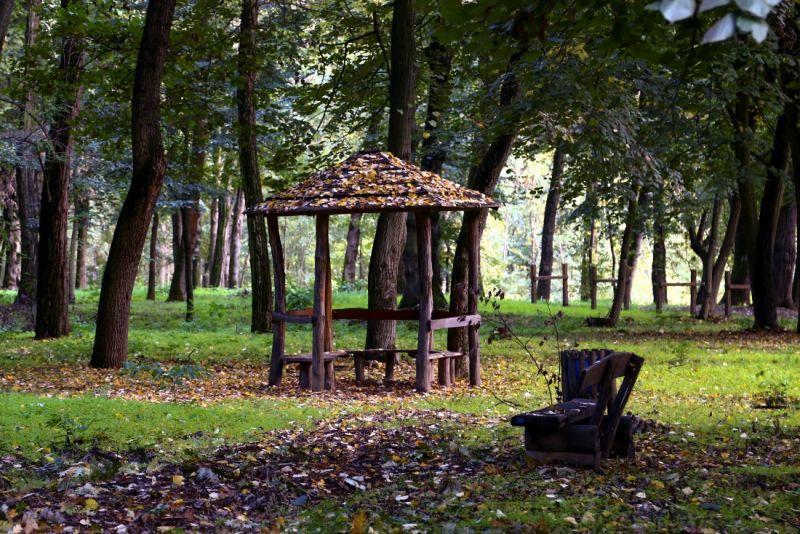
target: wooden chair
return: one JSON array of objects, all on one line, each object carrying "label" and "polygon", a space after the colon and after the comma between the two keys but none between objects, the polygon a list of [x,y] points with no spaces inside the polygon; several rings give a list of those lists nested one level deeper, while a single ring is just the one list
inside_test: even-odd
[{"label": "wooden chair", "polygon": [[[532,412],[514,416],[511,420],[511,425],[524,427],[526,453],[529,458],[541,462],[558,461],[578,465],[590,465],[598,469],[603,458],[609,458],[614,448],[621,449],[624,456],[630,456],[633,452],[630,426],[622,434],[622,443],[615,441],[625,407],[629,399],[644,360],[632,353],[611,353],[582,371],[578,392],[597,391],[596,398],[575,398]],[[616,378],[623,378],[618,391],[615,387]]]}]

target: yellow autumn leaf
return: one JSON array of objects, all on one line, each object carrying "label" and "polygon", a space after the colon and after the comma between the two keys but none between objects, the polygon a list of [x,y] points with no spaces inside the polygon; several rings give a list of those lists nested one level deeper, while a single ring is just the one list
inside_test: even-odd
[{"label": "yellow autumn leaf", "polygon": [[98,509],[99,507],[99,503],[93,498],[87,498],[84,503],[84,506],[86,510],[90,511],[94,511]]},{"label": "yellow autumn leaf", "polygon": [[172,480],[173,485],[181,486],[184,484],[184,480],[185,480],[184,476],[180,475],[173,475]]}]

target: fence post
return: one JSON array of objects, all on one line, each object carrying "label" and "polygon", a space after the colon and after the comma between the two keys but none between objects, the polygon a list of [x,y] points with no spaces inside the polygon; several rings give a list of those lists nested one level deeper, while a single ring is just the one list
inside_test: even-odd
[{"label": "fence post", "polygon": [[565,308],[569,306],[569,287],[568,276],[569,278],[568,266],[566,263],[562,263],[562,304]]},{"label": "fence post", "polygon": [[732,298],[731,283],[732,279],[730,270],[725,270],[725,317],[727,318],[730,316],[732,304]]},{"label": "fence post", "polygon": [[536,303],[537,281],[536,265],[532,263],[529,266],[530,290],[530,297],[531,303]]},{"label": "fence post", "polygon": [[589,268],[590,299],[591,301],[591,309],[597,309],[597,271],[595,265],[590,265]]},{"label": "fence post", "polygon": [[690,272],[690,314],[694,316],[696,312],[697,296],[698,292],[697,287],[697,269],[691,269]]}]

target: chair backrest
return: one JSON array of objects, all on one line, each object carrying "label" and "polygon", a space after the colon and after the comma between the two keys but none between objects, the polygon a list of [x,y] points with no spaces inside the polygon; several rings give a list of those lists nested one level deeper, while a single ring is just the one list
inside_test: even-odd
[{"label": "chair backrest", "polygon": [[[644,359],[632,353],[626,353],[614,352],[581,372],[580,391],[593,387],[598,387],[599,391],[596,407],[591,419],[592,424],[600,425],[600,436],[603,452],[607,456],[610,450],[613,438],[642,366]],[[618,391],[614,387],[616,378],[624,377]]]},{"label": "chair backrest", "polygon": [[587,368],[614,352],[612,349],[584,349],[580,350],[565,350],[560,352],[561,380],[561,401],[568,401],[574,398],[579,398],[596,399],[598,395],[598,388],[594,386],[584,390],[579,389],[582,372]]}]

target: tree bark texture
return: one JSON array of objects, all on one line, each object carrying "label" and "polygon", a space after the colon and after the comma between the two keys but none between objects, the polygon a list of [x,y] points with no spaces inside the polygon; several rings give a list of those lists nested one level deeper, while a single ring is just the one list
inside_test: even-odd
[{"label": "tree bark texture", "polygon": [[[238,134],[240,167],[242,175],[242,185],[246,207],[251,208],[263,201],[257,145],[255,86],[257,69],[257,46],[258,4],[257,0],[242,0],[242,10],[238,56],[238,70],[240,84],[237,88]],[[272,294],[270,268],[269,245],[264,216],[247,217],[248,246],[251,275],[251,333],[265,333],[271,330]]]},{"label": "tree bark texture", "polygon": [[[389,94],[389,113],[388,150],[400,159],[409,160],[411,156],[411,146],[414,114],[415,72],[415,0],[396,0],[394,4],[391,35],[391,66]],[[368,280],[368,304],[370,309],[396,309],[396,300],[398,268],[405,240],[406,213],[383,213],[379,215],[370,261]],[[368,321],[365,348],[390,348],[394,346],[396,329],[395,321]]]},{"label": "tree bark texture", "polygon": [[156,296],[158,256],[158,237],[159,217],[158,212],[154,212],[152,218],[152,222],[148,260],[148,279],[147,300],[155,300]]},{"label": "tree bark texture", "polygon": [[183,247],[183,223],[180,208],[171,214],[172,230],[172,245],[173,269],[169,292],[166,301],[169,302],[183,302],[185,299],[185,253]]},{"label": "tree bark texture", "polygon": [[[20,228],[20,276],[16,304],[31,304],[35,303],[39,224],[39,214],[41,195],[41,172],[34,166],[35,154],[30,150],[25,150],[20,155],[22,160],[27,161],[25,165],[16,168],[16,189]],[[28,0],[24,50],[26,65],[25,72],[29,71],[27,66],[31,51],[35,45],[40,21],[38,10],[41,0]],[[35,94],[28,90],[23,111],[22,128],[26,134],[36,128],[32,116],[34,112]]]},{"label": "tree bark texture", "polygon": [[[538,277],[547,277],[552,275],[553,254],[553,244],[556,227],[556,222],[561,192],[561,182],[563,174],[565,157],[565,147],[560,143],[554,151],[550,184],[545,206],[545,210],[543,219],[540,252],[540,261],[538,273]],[[537,299],[550,300],[551,286],[551,279],[539,279],[536,290]]]},{"label": "tree bark texture", "polygon": [[[493,195],[500,174],[505,165],[517,135],[519,116],[511,111],[521,89],[515,73],[516,66],[527,47],[523,47],[510,58],[508,67],[502,79],[499,103],[500,127],[483,153],[469,180],[468,187],[479,191],[489,196]],[[453,314],[466,314],[468,303],[468,228],[462,223],[457,240],[451,273],[449,311]],[[466,352],[468,345],[467,328],[448,329],[448,351]],[[482,210],[478,217],[478,229],[477,240],[480,241],[489,210]],[[456,374],[463,377],[468,373],[463,360],[456,362]]]},{"label": "tree bark texture", "polygon": [[231,220],[231,226],[229,250],[229,258],[227,278],[227,287],[234,290],[238,287],[240,272],[240,264],[241,242],[244,202],[244,194],[240,187],[236,192],[236,199],[233,208]]},{"label": "tree bark texture", "polygon": [[[77,114],[81,90],[78,81],[83,62],[83,44],[77,35],[67,35],[62,40],[60,65],[58,73],[59,93],[56,97],[55,113],[48,135],[49,148],[45,164],[40,211],[37,275],[37,286],[35,332],[36,339],[58,338],[67,335],[70,329],[68,314],[69,300],[69,255],[67,234],[68,230],[70,171],[70,162],[72,146],[72,123]],[[66,11],[71,9],[70,0],[62,0],[61,7]]]},{"label": "tree bark texture", "polygon": [[[421,150],[421,169],[440,174],[446,157],[446,149],[440,134],[445,112],[449,106],[451,89],[450,76],[452,61],[452,53],[434,37],[424,51],[430,70],[430,82],[428,88],[428,98]],[[403,291],[400,308],[415,308],[419,306],[419,278],[416,236],[416,223],[414,214],[409,214],[406,223],[406,241],[403,253],[404,278]],[[442,278],[440,246],[439,212],[433,212],[431,216],[432,263],[434,306],[446,307],[446,300],[442,291]]]},{"label": "tree bark texture", "polygon": [[343,269],[342,274],[342,284],[352,287],[356,279],[357,262],[359,254],[360,242],[360,226],[362,215],[361,213],[355,213],[350,215],[346,240],[346,244]]},{"label": "tree bark texture", "polygon": [[601,322],[605,326],[615,327],[619,320],[624,303],[624,299],[629,281],[628,270],[630,266],[630,258],[634,242],[634,234],[637,223],[638,212],[638,208],[643,196],[643,189],[640,185],[635,185],[629,200],[622,241],[620,248],[620,253],[618,265],[617,280],[614,292],[612,306],[607,317]]},{"label": "tree bark texture", "polygon": [[217,218],[217,229],[214,247],[214,260],[211,267],[209,283],[210,287],[219,287],[223,284],[225,260],[227,256],[227,248],[228,240],[226,236],[229,230],[230,208],[230,201],[228,193],[218,199],[217,207],[218,211]]},{"label": "tree bark texture", "polygon": [[16,1],[14,0],[0,0],[0,57],[2,57],[2,52],[4,47],[5,39],[11,20],[12,15]]},{"label": "tree bark texture", "polygon": [[98,310],[96,332],[91,364],[95,367],[120,367],[126,360],[131,296],[142,252],[157,199],[164,179],[166,164],[161,134],[160,104],[161,96],[161,83],[176,0],[151,0],[148,4],[134,78],[132,102],[132,134],[133,170],[130,188],[123,204],[114,233],[102,282]]},{"label": "tree bark texture", "polygon": [[777,307],[795,308],[797,303],[793,299],[793,286],[795,266],[797,251],[796,228],[797,224],[797,205],[793,200],[783,205],[780,211],[774,247],[773,262],[773,285]]},{"label": "tree bark texture", "polygon": [[87,286],[87,254],[88,244],[89,214],[90,206],[89,199],[85,193],[76,195],[75,206],[75,216],[78,232],[76,246],[75,273],[74,289],[85,289]]}]

